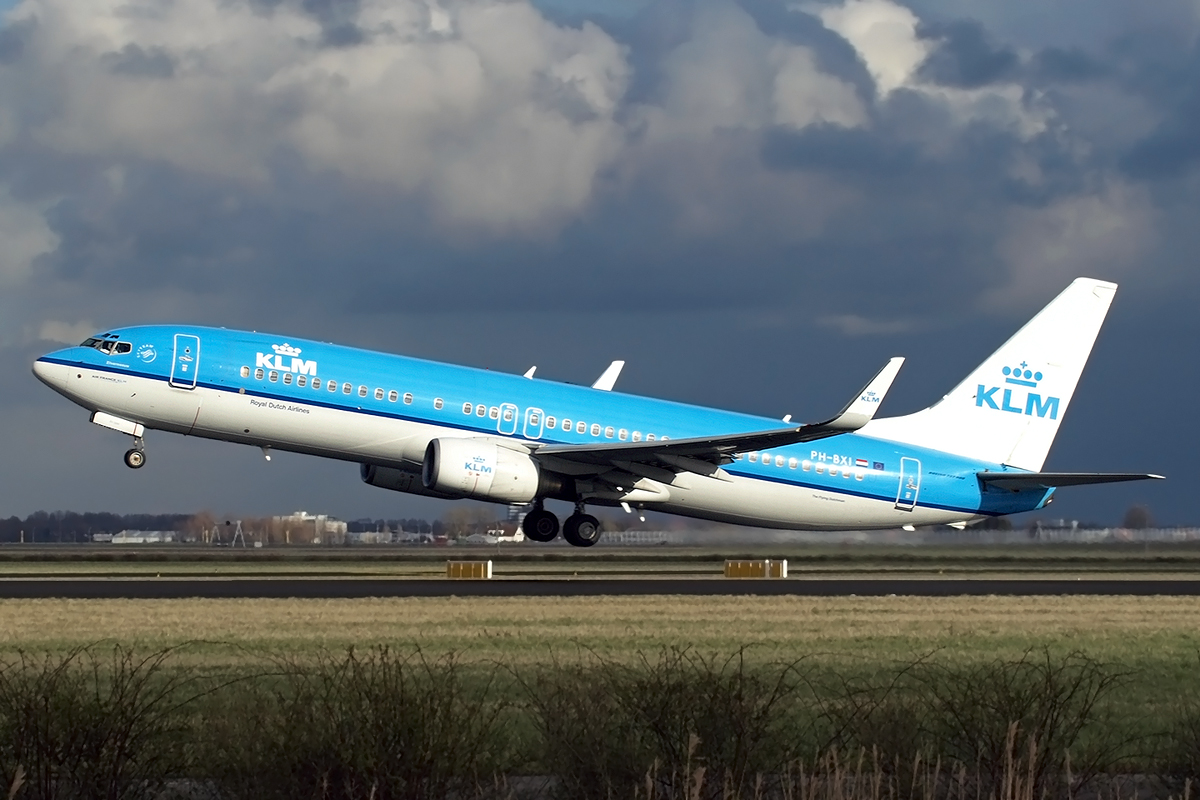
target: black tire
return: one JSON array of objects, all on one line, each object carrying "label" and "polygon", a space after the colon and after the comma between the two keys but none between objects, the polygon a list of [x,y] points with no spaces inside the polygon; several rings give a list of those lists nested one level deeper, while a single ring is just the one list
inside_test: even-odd
[{"label": "black tire", "polygon": [[559,522],[556,516],[552,513],[543,509],[535,509],[527,514],[522,523],[522,531],[528,539],[542,543],[552,542],[559,534]]},{"label": "black tire", "polygon": [[599,520],[593,516],[586,514],[574,514],[565,521],[563,528],[563,537],[570,544],[577,547],[590,547],[597,543],[601,536],[601,532]]},{"label": "black tire", "polygon": [[124,461],[127,466],[132,469],[140,469],[145,463],[146,459],[144,451],[134,448],[126,452],[124,456]]}]

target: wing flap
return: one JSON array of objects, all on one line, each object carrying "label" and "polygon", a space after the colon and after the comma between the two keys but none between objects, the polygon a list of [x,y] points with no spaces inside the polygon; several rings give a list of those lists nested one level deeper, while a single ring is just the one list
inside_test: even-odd
[{"label": "wing flap", "polygon": [[1144,480],[1162,480],[1164,476],[1146,473],[1079,473],[1057,472],[1025,473],[1017,472],[978,472],[977,477],[983,484],[1013,491],[1020,491],[1024,489],[1046,489],[1067,486],[1074,486]]}]

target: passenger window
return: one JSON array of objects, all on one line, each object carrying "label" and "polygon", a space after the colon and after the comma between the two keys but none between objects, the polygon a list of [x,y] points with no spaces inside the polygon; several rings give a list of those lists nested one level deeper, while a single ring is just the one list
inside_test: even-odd
[{"label": "passenger window", "polygon": [[490,419],[495,420],[499,420],[499,411],[498,407],[491,407],[488,415]]},{"label": "passenger window", "polygon": [[505,422],[509,422],[513,421],[514,417],[514,412],[512,408],[505,408],[503,414],[503,419]]},{"label": "passenger window", "polygon": [[576,432],[580,434],[586,433],[587,426],[586,422],[581,421],[576,424]]},{"label": "passenger window", "polygon": [[795,470],[798,465],[798,460],[795,458],[791,458],[788,463],[789,469]]},{"label": "passenger window", "polygon": [[250,375],[250,368],[247,366],[242,366],[240,369],[240,377],[244,378],[248,378]]},{"label": "passenger window", "polygon": [[268,380],[273,383],[278,382],[278,371],[272,370],[268,376]]},{"label": "passenger window", "polygon": [[655,434],[651,433],[646,435],[646,440],[649,441],[655,441],[656,437]]},{"label": "passenger window", "polygon": [[292,373],[288,372],[283,374],[283,383],[286,385],[291,385],[293,381]]},{"label": "passenger window", "polygon": [[300,387],[305,387],[307,384],[307,378],[303,375],[298,375],[296,381],[297,385]]},{"label": "passenger window", "polygon": [[609,426],[605,428],[605,437],[610,439],[614,437],[615,433],[613,426]]},{"label": "passenger window", "polygon": [[599,424],[593,423],[591,426],[591,434],[593,437],[597,437],[600,435],[601,427]]},{"label": "passenger window", "polygon": [[480,404],[476,406],[475,412],[477,417],[485,417],[487,413],[487,408],[484,404]]},{"label": "passenger window", "polygon": [[635,430],[632,435],[632,442],[640,442],[642,439],[642,435],[640,431]]},{"label": "passenger window", "polygon": [[541,425],[541,421],[540,415],[532,414],[529,418],[529,425],[535,427]]},{"label": "passenger window", "polygon": [[669,441],[670,437],[664,435],[664,436],[661,437],[660,441]]},{"label": "passenger window", "polygon": [[621,428],[618,433],[618,437],[621,441],[625,441],[628,437],[628,433],[627,429]]},{"label": "passenger window", "polygon": [[397,390],[391,390],[388,394],[388,400],[393,403],[397,401],[399,396]]},{"label": "passenger window", "polygon": [[312,379],[311,385],[314,390],[319,390],[321,387],[321,379],[316,377]]},{"label": "passenger window", "polygon": [[473,404],[469,402],[464,403],[462,410],[465,415],[470,415],[473,410]]},{"label": "passenger window", "polygon": [[865,470],[861,469],[857,469],[855,472],[855,478],[858,482],[864,480]]},{"label": "passenger window", "polygon": [[783,467],[785,460],[783,456],[775,456],[775,467]]},{"label": "passenger window", "polygon": [[342,386],[342,391],[344,395],[350,395],[352,392],[352,387],[351,383],[345,382]]},{"label": "passenger window", "polygon": [[801,464],[801,468],[803,472],[808,472],[812,469],[812,464],[809,460],[804,460]]},{"label": "passenger window", "polygon": [[336,392],[338,388],[338,381],[330,380],[327,385],[329,393]]},{"label": "passenger window", "polygon": [[828,471],[829,477],[835,477],[838,475],[838,471],[837,467],[831,466]]},{"label": "passenger window", "polygon": [[403,402],[408,405],[413,404],[413,395],[410,393],[405,393],[403,397]]},{"label": "passenger window", "polygon": [[758,459],[758,452],[753,452],[748,454],[748,460],[752,463],[757,463]]},{"label": "passenger window", "polygon": [[569,432],[572,428],[572,421],[567,418],[562,419],[562,430]]},{"label": "passenger window", "polygon": [[825,468],[824,464],[819,462],[815,464],[815,472],[818,476],[824,474]]},{"label": "passenger window", "polygon": [[381,388],[376,388],[374,395],[375,400],[384,400],[384,390]]},{"label": "passenger window", "polygon": [[368,393],[368,388],[364,385],[360,385],[358,388],[358,396],[363,398],[367,397]]},{"label": "passenger window", "polygon": [[264,370],[261,368],[256,368],[255,373],[255,379],[261,381],[264,377]]},{"label": "passenger window", "polygon": [[553,416],[547,416],[546,421],[546,427],[550,429],[554,429],[557,425],[557,419]]},{"label": "passenger window", "polygon": [[442,398],[435,398],[434,403],[434,407],[436,410],[440,410],[444,407],[444,402]]}]

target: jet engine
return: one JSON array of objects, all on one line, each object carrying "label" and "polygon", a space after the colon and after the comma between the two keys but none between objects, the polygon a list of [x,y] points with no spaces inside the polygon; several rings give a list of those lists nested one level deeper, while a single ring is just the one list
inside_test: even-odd
[{"label": "jet engine", "polygon": [[363,463],[360,468],[361,477],[364,482],[370,485],[390,490],[443,499],[457,499],[460,495],[452,495],[429,490],[423,485],[421,472]]},{"label": "jet engine", "polygon": [[492,442],[460,438],[446,438],[431,440],[425,452],[422,475],[424,489],[452,496],[507,503],[529,502],[538,497],[540,489],[550,489],[544,484],[538,463],[528,455],[501,447]]}]

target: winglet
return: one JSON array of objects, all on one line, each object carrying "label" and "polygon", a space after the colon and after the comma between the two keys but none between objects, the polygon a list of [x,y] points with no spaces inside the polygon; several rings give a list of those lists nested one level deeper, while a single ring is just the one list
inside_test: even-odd
[{"label": "winglet", "polygon": [[600,377],[592,384],[592,388],[604,391],[611,391],[613,388],[625,364],[624,360],[617,360],[612,362]]},{"label": "winglet", "polygon": [[536,371],[537,367],[538,366],[534,365],[529,368],[522,376],[528,379],[532,379]]},{"label": "winglet", "polygon": [[822,424],[821,427],[840,431],[852,431],[860,429],[873,418],[895,378],[904,361],[904,357],[893,357],[884,366],[846,407],[842,411],[838,416]]}]

